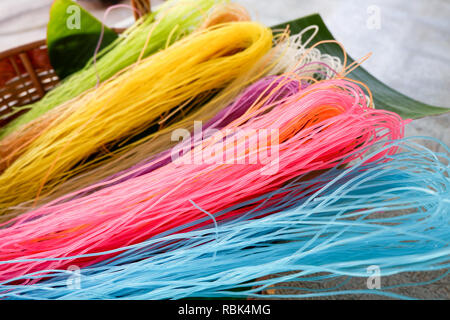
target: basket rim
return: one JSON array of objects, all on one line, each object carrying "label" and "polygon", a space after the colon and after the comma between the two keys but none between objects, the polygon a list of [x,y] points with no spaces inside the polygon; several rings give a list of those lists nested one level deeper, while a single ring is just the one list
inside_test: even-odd
[{"label": "basket rim", "polygon": [[[47,39],[42,39],[35,41],[29,43],[12,48],[8,49],[5,51],[0,52],[0,60],[31,50],[41,46],[47,45]],[[132,0],[132,7],[139,8],[147,10],[141,14],[146,14],[151,12],[151,0]],[[127,28],[110,28],[114,31],[119,34],[123,32]],[[139,18],[136,13],[134,9],[135,17],[136,22]]]},{"label": "basket rim", "polygon": [[41,46],[46,45],[46,39],[41,39],[43,40],[39,40],[28,43],[14,48],[8,49],[6,51],[0,52],[0,60],[2,60],[9,57],[20,53],[34,49]]},{"label": "basket rim", "polygon": [[[0,52],[0,60],[2,60],[9,57],[9,56],[13,56],[21,53],[24,52],[35,49],[42,46],[46,46],[47,44],[47,40],[45,39],[40,39],[42,40],[38,40],[22,45],[12,48],[5,50],[7,51]],[[114,31],[119,34],[124,32],[127,28],[110,28]]]}]

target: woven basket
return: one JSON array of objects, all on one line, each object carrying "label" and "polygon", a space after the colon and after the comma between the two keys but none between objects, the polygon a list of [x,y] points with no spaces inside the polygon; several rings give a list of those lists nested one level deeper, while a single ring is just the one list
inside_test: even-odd
[{"label": "woven basket", "polygon": [[[29,104],[40,100],[45,94],[59,83],[59,79],[50,63],[47,50],[46,40],[40,40],[0,53],[0,127],[4,126],[23,113],[28,110],[25,109],[10,116],[12,108]],[[151,12],[150,0],[131,0],[132,6],[135,8],[134,13],[135,19],[139,18],[139,13],[143,15]],[[120,32],[119,28],[114,31]]]}]

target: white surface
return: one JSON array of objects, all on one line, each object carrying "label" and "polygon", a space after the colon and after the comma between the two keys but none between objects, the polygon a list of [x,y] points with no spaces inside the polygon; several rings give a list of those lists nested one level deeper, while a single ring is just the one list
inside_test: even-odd
[{"label": "white surface", "polygon": [[[372,56],[364,65],[374,76],[381,79],[390,86],[394,87],[411,96],[421,96],[427,103],[450,106],[450,54],[450,0],[348,0],[318,0],[310,1],[288,0],[267,1],[255,0],[236,0],[240,3],[249,8],[256,18],[269,25],[273,25],[313,13],[319,12],[336,39],[342,42],[350,54],[356,59],[372,51]],[[379,7],[380,13],[380,30],[369,29],[366,22],[370,16],[367,11],[369,7],[374,5]]]},{"label": "white surface", "polygon": [[[316,0],[312,1],[290,0],[235,0],[249,9],[255,19],[269,25],[273,25],[314,13],[320,13],[326,24],[336,39],[343,43],[348,53],[356,59],[370,52],[374,54],[363,65],[371,74],[389,86],[411,97],[426,103],[439,106],[450,107],[450,0]],[[429,135],[443,140],[450,146],[450,113],[442,116],[423,118],[407,126],[407,135]],[[369,7],[375,5],[380,9],[380,29],[369,29],[366,22],[371,16]]]}]

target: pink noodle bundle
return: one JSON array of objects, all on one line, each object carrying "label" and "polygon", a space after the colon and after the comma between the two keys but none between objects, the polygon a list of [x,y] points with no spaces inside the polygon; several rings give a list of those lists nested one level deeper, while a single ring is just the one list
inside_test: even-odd
[{"label": "pink noodle bundle", "polygon": [[[196,144],[182,150],[173,149],[174,161],[148,173],[93,192],[101,183],[63,197],[0,226],[0,280],[8,280],[27,273],[50,269],[61,269],[73,264],[84,267],[113,256],[107,255],[51,261],[33,261],[32,259],[65,257],[111,250],[152,238],[170,229],[189,230],[189,224],[199,219],[205,219],[204,225],[212,223],[205,211],[212,214],[279,188],[292,179],[306,173],[330,168],[343,159],[348,162],[362,155],[363,149],[382,139],[397,139],[403,136],[404,121],[397,115],[391,112],[369,108],[363,91],[356,83],[343,79],[317,82],[292,95],[273,102],[267,102],[282,84],[270,92],[266,93],[240,117]],[[221,216],[220,220],[230,218],[241,212],[237,209]],[[141,170],[154,164],[150,162],[135,170]],[[79,193],[88,193],[83,197],[72,200]],[[284,81],[297,81],[286,76]],[[121,175],[113,180],[121,180]],[[394,149],[387,149],[391,154]]]}]

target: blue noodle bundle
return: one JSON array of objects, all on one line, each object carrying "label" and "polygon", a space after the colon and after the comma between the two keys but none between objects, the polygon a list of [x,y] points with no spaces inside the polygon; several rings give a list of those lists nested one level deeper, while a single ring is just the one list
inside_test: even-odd
[{"label": "blue noodle bundle", "polygon": [[[450,265],[450,209],[449,148],[443,145],[445,152],[435,153],[418,143],[420,139],[438,142],[432,138],[409,138],[391,142],[346,169],[338,165],[333,169],[297,178],[281,189],[215,214],[205,213],[205,218],[194,222],[198,224],[210,221],[208,226],[181,233],[174,229],[135,245],[89,256],[96,256],[113,252],[121,252],[113,258],[80,270],[75,265],[66,270],[47,270],[0,283],[0,297],[11,299],[178,299],[192,297],[262,297],[261,291],[267,288],[277,289],[276,284],[288,281],[325,282],[342,276],[367,277],[367,266],[378,265],[383,276],[412,271],[446,270]],[[304,288],[294,297],[314,297],[341,294],[355,294],[368,293],[400,298],[407,298],[392,292],[380,290],[350,290],[343,292],[337,287],[323,291]],[[216,218],[238,207],[246,212],[237,218],[216,222]],[[389,156],[383,151],[393,146],[398,147],[399,152]],[[29,284],[22,285],[24,278]]]}]

